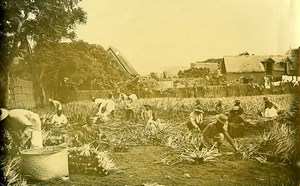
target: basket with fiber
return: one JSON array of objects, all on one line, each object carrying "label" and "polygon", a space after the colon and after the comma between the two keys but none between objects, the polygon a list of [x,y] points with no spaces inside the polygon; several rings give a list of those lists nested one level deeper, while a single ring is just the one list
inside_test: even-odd
[{"label": "basket with fiber", "polygon": [[51,146],[39,148],[28,149],[21,152],[21,162],[22,172],[24,176],[28,176],[33,179],[40,180],[47,180],[60,177],[67,176],[69,175],[68,164],[68,150],[66,146],[61,145],[59,146]]}]

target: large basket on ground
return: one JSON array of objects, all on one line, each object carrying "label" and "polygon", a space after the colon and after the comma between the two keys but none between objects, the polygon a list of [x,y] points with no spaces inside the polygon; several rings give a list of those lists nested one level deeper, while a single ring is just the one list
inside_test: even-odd
[{"label": "large basket on ground", "polygon": [[34,179],[41,180],[48,180],[54,178],[61,177],[69,175],[68,166],[68,151],[66,146],[50,146],[48,147],[28,149],[21,152],[21,162],[22,172],[24,176],[29,176]]}]

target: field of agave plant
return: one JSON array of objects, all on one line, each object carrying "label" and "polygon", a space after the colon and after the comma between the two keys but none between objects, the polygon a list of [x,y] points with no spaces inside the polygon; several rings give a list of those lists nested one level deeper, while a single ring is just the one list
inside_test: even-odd
[{"label": "field of agave plant", "polygon": [[[140,99],[134,102],[133,106],[138,118],[144,104],[149,104],[162,120],[163,124],[158,127],[154,133],[147,130],[143,127],[143,122],[138,119],[131,122],[124,122],[125,112],[122,104],[117,104],[116,113],[114,118],[107,122],[98,124],[98,129],[92,134],[83,133],[82,127],[86,122],[85,118],[90,116],[94,108],[93,102],[87,101],[80,101],[68,103],[63,106],[63,111],[69,120],[68,124],[56,128],[48,122],[52,112],[48,109],[38,109],[34,110],[42,117],[43,139],[44,146],[51,146],[66,143],[69,148],[69,166],[70,174],[104,175],[113,174],[121,170],[111,156],[118,153],[127,153],[131,148],[138,147],[149,146],[164,147],[168,149],[168,153],[161,155],[157,155],[160,159],[155,163],[169,166],[188,163],[201,164],[207,162],[213,163],[219,159],[222,155],[215,148],[208,149],[204,148],[199,151],[200,139],[201,134],[193,135],[186,130],[185,123],[188,119],[189,113],[194,109],[196,100],[192,98],[156,98],[154,99]],[[241,139],[235,139],[235,142],[242,154],[232,155],[245,160],[255,159],[262,163],[282,163],[286,165],[293,165],[299,157],[297,147],[298,135],[297,133],[299,120],[298,117],[298,107],[294,104],[295,98],[290,95],[274,95],[269,98],[280,106],[281,114],[277,119],[268,119],[260,118],[257,113],[263,109],[263,96],[243,97],[239,97],[241,104],[245,109],[244,117],[248,121],[247,126],[247,131],[245,137]],[[200,98],[201,106],[205,113],[205,122],[209,122],[213,121],[215,115],[214,110],[214,106],[219,99],[223,102],[224,106],[227,111],[232,107],[233,103],[236,98],[222,98],[218,99]]]}]

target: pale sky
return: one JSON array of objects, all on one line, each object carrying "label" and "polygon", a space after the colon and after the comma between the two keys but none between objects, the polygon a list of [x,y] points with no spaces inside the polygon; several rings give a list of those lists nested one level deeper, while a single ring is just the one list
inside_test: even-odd
[{"label": "pale sky", "polygon": [[297,48],[300,46],[300,0],[84,0],[80,4],[87,13],[88,18],[86,25],[79,25],[77,28],[77,34],[78,38],[92,44],[101,44],[106,50],[110,45],[119,50],[138,72],[142,74],[152,72],[160,72],[163,66],[190,66],[190,63],[203,60],[210,58],[220,58],[226,55],[235,55],[247,51],[252,54],[262,55],[277,54],[284,54],[290,47]]}]

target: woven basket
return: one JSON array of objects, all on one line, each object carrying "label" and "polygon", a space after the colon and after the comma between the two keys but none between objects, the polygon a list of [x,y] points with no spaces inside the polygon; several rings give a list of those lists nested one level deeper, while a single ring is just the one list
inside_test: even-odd
[{"label": "woven basket", "polygon": [[33,179],[42,180],[48,180],[54,178],[61,177],[69,175],[68,168],[68,152],[67,147],[61,146],[48,146],[50,147],[36,148],[30,149],[22,151],[21,154],[21,163],[22,171],[25,176],[29,176],[33,178]]}]

